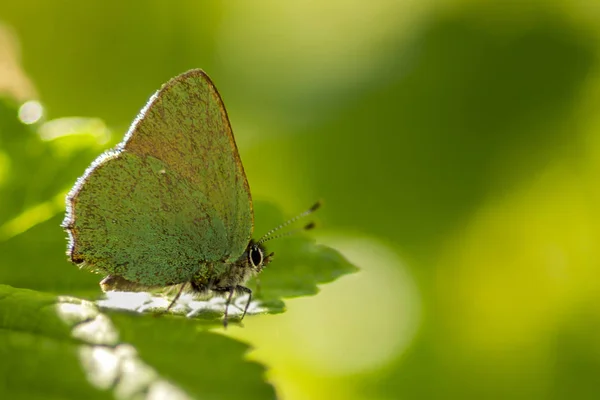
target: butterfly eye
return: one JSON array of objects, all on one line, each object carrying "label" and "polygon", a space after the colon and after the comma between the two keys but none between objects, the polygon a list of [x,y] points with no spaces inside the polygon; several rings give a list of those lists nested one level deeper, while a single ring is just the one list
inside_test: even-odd
[{"label": "butterfly eye", "polygon": [[254,267],[257,267],[261,265],[263,261],[263,254],[261,250],[258,246],[254,246],[250,248],[249,257],[250,261]]}]

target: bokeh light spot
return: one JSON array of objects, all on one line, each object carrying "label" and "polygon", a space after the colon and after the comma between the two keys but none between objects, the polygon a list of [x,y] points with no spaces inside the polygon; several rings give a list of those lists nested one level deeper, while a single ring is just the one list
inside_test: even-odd
[{"label": "bokeh light spot", "polygon": [[292,314],[290,335],[297,344],[294,348],[298,350],[296,355],[301,362],[313,370],[332,375],[345,375],[377,369],[391,362],[407,348],[417,331],[420,313],[420,301],[416,286],[403,262],[394,251],[375,239],[362,237],[333,236],[319,238],[320,242],[339,250],[349,261],[361,269],[358,273],[345,276],[334,284],[323,289],[318,298],[309,298],[311,305],[302,307]]},{"label": "bokeh light spot", "polygon": [[20,121],[25,124],[33,124],[37,122],[43,117],[44,111],[41,103],[35,100],[31,100],[22,104],[18,111],[18,116]]}]

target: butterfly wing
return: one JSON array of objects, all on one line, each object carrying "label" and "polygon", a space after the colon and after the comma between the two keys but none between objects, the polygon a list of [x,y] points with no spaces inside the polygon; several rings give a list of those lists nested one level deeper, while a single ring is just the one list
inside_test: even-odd
[{"label": "butterfly wing", "polygon": [[252,235],[253,215],[251,195],[224,105],[213,83],[202,70],[192,70],[170,80],[152,97],[133,123],[123,142],[98,158],[78,181],[67,198],[67,214],[63,224],[70,236],[69,254],[73,262],[94,270],[119,276],[141,285],[160,286],[185,282],[204,268],[222,268],[234,261],[244,252]]}]

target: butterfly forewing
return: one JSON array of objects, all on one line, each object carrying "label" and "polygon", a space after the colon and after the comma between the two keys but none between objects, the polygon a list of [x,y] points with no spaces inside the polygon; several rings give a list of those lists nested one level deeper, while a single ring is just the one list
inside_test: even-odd
[{"label": "butterfly forewing", "polygon": [[211,81],[201,70],[193,70],[172,79],[153,96],[137,118],[123,142],[114,150],[99,157],[79,180],[68,197],[68,212],[64,223],[71,237],[70,253],[73,260],[94,269],[122,276],[126,279],[148,286],[180,283],[186,281],[209,261],[233,262],[244,252],[252,234],[253,218],[251,195],[223,102]]}]

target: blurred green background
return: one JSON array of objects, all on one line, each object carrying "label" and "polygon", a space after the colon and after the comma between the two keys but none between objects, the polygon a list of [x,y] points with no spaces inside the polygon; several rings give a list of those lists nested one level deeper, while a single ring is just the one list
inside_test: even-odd
[{"label": "blurred green background", "polygon": [[[324,287],[318,296],[289,301],[286,314],[248,318],[243,329],[230,329],[229,334],[253,343],[252,358],[268,365],[270,379],[283,399],[428,399],[437,398],[534,399],[600,399],[600,272],[599,268],[600,124],[600,4],[596,1],[352,1],[255,2],[10,0],[0,3],[0,93],[19,102],[36,98],[43,104],[46,120],[75,116],[99,118],[90,131],[112,131],[111,143],[118,141],[149,96],[169,78],[191,68],[201,67],[213,78],[226,104],[254,197],[273,200],[291,216],[319,198],[326,200],[316,238],[343,253],[362,270]],[[30,196],[0,200],[4,208],[62,219],[62,198],[40,211],[43,188],[50,181],[67,189],[82,170],[53,175],[64,158],[39,165],[34,150],[21,160],[9,160],[0,147],[0,179],[8,180],[18,164]],[[41,263],[47,256],[64,257],[64,239],[54,230],[28,253],[2,253],[16,262]],[[78,273],[74,267],[62,277],[47,277],[45,290],[70,293],[68,273]],[[87,162],[110,144],[88,144]]]}]

